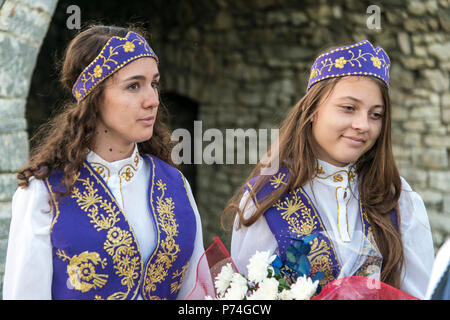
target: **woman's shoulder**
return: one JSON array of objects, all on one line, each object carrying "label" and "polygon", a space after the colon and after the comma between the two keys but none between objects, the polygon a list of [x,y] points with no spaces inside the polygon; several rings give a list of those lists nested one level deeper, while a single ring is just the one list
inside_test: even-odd
[{"label": "woman's shoulder", "polygon": [[401,191],[413,192],[413,190],[409,183],[407,181],[404,177],[400,176],[401,184]]},{"label": "woman's shoulder", "polygon": [[405,178],[401,177],[400,176],[402,184],[401,189],[401,193],[398,204],[399,204],[399,208],[402,218],[402,223],[404,226],[409,225],[413,225],[418,222],[425,227],[429,228],[428,214],[423,200],[419,193],[413,189],[411,185],[407,182]]},{"label": "woman's shoulder", "polygon": [[16,189],[12,199],[12,215],[19,217],[26,218],[30,219],[34,221],[37,219],[39,220],[41,215],[37,215],[34,213],[44,213],[48,214],[51,210],[49,202],[49,193],[47,189],[43,180],[32,177],[30,178],[28,186],[24,187],[20,186]]},{"label": "woman's shoulder", "polygon": [[419,193],[413,189],[413,188],[407,181],[404,177],[400,176],[401,182],[401,189],[400,200],[417,202],[418,201],[423,203],[423,200]]},{"label": "woman's shoulder", "polygon": [[28,184],[28,186],[18,186],[13,196],[13,201],[17,201],[18,199],[31,198],[29,197],[37,198],[41,198],[43,197],[48,198],[48,192],[45,183],[42,179],[38,179],[34,177],[30,177]]},{"label": "woman's shoulder", "polygon": [[184,180],[185,178],[182,172],[177,168],[173,165],[151,154],[144,154],[143,157],[148,159],[161,170],[162,170],[172,175],[180,175]]}]

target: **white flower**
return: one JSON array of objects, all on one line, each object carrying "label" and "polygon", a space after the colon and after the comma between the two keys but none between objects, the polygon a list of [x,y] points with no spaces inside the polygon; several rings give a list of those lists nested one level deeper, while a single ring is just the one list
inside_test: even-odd
[{"label": "white flower", "polygon": [[226,291],[229,286],[233,276],[234,272],[231,263],[226,264],[228,265],[223,266],[220,273],[216,276],[215,281],[215,286],[219,295],[223,295]]},{"label": "white flower", "polygon": [[305,275],[297,279],[296,283],[295,283],[291,285],[290,294],[292,297],[292,299],[299,300],[309,300],[316,291],[319,281],[317,280],[313,282],[311,278],[307,277]]},{"label": "white flower", "polygon": [[290,290],[286,289],[282,289],[284,290],[280,293],[279,294],[278,298],[281,300],[293,300],[292,294]]},{"label": "white flower", "polygon": [[248,289],[247,280],[245,277],[238,273],[234,273],[231,280],[229,289],[226,292],[221,298],[223,300],[243,300],[247,293]]},{"label": "white flower", "polygon": [[249,263],[247,266],[248,272],[248,279],[252,282],[258,283],[267,277],[268,273],[268,269],[274,269],[270,265],[273,260],[275,259],[276,255],[270,256],[270,251],[261,252],[258,251],[250,258]]},{"label": "white flower", "polygon": [[232,275],[231,284],[230,284],[233,288],[233,286],[244,287],[247,289],[248,287],[247,283],[247,279],[242,275],[238,273],[235,273]]},{"label": "white flower", "polygon": [[278,297],[278,292],[279,282],[274,278],[266,278],[260,282],[258,286],[260,287],[249,297],[248,296],[248,300],[276,300]]}]

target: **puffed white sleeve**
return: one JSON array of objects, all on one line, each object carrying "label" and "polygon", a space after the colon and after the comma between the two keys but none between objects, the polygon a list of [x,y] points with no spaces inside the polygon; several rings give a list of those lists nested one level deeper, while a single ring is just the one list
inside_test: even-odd
[{"label": "puffed white sleeve", "polygon": [[414,296],[420,299],[425,298],[434,260],[434,249],[430,225],[426,209],[423,201],[419,194],[413,191],[404,178],[401,178],[402,182],[402,192],[399,201],[399,207],[401,218],[401,233],[404,250],[405,263],[402,272],[402,277],[401,290]]},{"label": "puffed white sleeve", "polygon": [[190,186],[186,178],[184,178],[185,183],[188,194],[189,200],[194,211],[196,220],[196,233],[194,247],[190,262],[183,281],[179,292],[177,296],[177,300],[184,300],[194,288],[197,276],[197,266],[200,258],[203,254],[205,250],[204,250],[202,230],[202,225],[200,215]]},{"label": "puffed white sleeve", "polygon": [[32,179],[29,185],[26,189],[19,187],[14,194],[12,201],[12,213],[6,259],[3,289],[3,299],[18,300],[26,299],[29,300],[44,300],[51,299],[51,289],[53,268],[52,261],[52,247],[50,237],[50,228],[53,216],[51,208],[48,202],[49,197],[48,192],[42,180]]},{"label": "puffed white sleeve", "polygon": [[426,296],[426,300],[442,299],[442,297],[433,297],[435,291],[441,280],[444,281],[443,277],[450,265],[450,237],[439,249],[436,256],[427,290]]},{"label": "puffed white sleeve", "polygon": [[[247,275],[247,267],[249,260],[254,254],[257,251],[265,251],[269,250],[272,255],[275,252],[278,246],[275,238],[269,227],[264,215],[258,219],[249,227],[244,226],[238,227],[238,216],[236,216],[234,224],[231,242],[231,256],[240,273]],[[256,210],[256,206],[252,200],[247,201],[250,194],[247,190],[241,199],[239,207],[244,210],[244,217],[249,218]]]}]

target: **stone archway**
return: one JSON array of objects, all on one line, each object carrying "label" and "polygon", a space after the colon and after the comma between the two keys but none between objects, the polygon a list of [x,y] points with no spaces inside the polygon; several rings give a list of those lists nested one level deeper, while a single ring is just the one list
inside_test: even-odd
[{"label": "stone archway", "polygon": [[[15,172],[25,163],[28,156],[28,136],[26,130],[27,126],[25,118],[25,107],[31,80],[37,57],[58,0],[1,0],[0,5],[0,139],[0,147],[2,154],[0,161],[0,276],[3,280],[4,267],[11,210],[11,198],[17,186]],[[3,287],[0,283],[0,293]]]}]

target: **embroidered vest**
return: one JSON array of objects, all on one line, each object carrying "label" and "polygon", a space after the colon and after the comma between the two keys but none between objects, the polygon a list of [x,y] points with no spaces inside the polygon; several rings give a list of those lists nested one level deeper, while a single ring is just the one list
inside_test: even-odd
[{"label": "embroidered vest", "polygon": [[[272,206],[264,214],[270,229],[276,239],[280,258],[284,261],[286,260],[286,251],[295,239],[301,239],[312,234],[317,235],[311,243],[311,251],[307,256],[311,266],[309,277],[314,277],[318,271],[325,275],[319,283],[322,287],[339,276],[341,268],[336,251],[319,214],[306,192],[300,187],[285,194]],[[376,246],[372,233],[372,228],[363,207],[360,202],[360,213],[361,223],[366,241],[362,242],[358,257],[354,265],[358,267],[355,275],[366,276],[373,271],[373,267],[381,267],[381,256],[373,250]],[[252,192],[254,201],[256,206],[265,197],[287,182],[289,177],[289,171],[283,166],[275,175],[271,176],[268,181],[256,195]],[[253,187],[258,176],[255,176],[245,187],[245,191],[254,191]]]},{"label": "embroidered vest", "polygon": [[55,193],[66,189],[62,184],[63,173],[55,170],[45,182],[53,203],[54,216],[51,228],[51,240],[53,248],[53,264],[52,299],[136,299],[140,293],[144,299],[175,299],[180,288],[192,254],[196,232],[196,224],[194,212],[191,206],[182,174],[177,170],[154,156],[144,156],[151,168],[151,175],[149,180],[148,199],[149,211],[152,215],[157,241],[156,247],[147,262],[143,261],[135,234],[105,182],[96,172],[86,160],[75,178],[74,190],[67,196],[56,200]]}]

